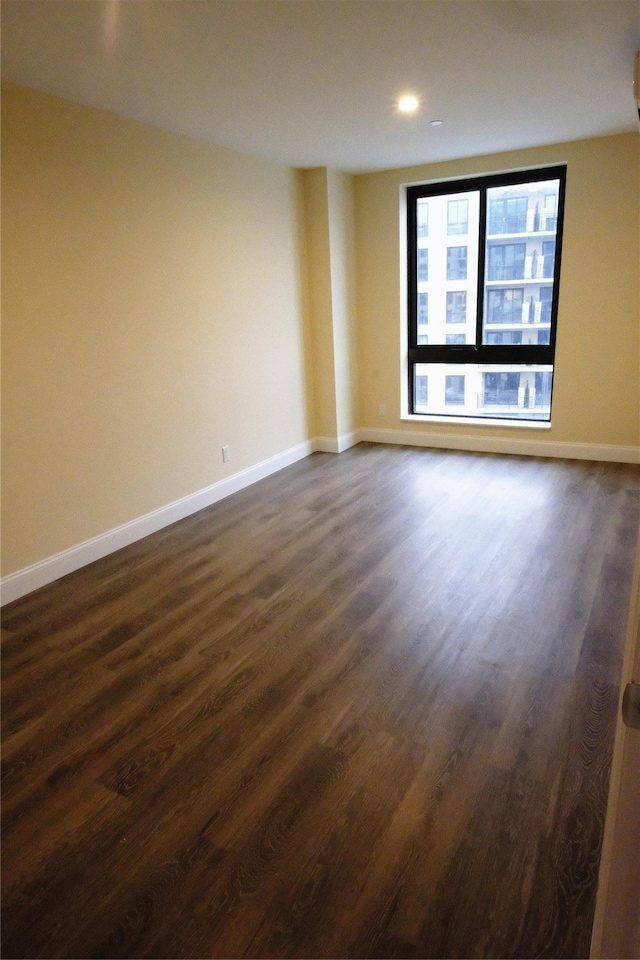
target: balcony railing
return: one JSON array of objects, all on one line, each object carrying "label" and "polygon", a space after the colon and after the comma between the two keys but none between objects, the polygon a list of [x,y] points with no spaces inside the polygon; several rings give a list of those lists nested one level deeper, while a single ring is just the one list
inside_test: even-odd
[{"label": "balcony railing", "polygon": [[508,324],[521,323],[523,315],[522,303],[521,302],[509,307],[495,307],[490,309],[487,322],[491,324]]},{"label": "balcony railing", "polygon": [[536,301],[516,302],[511,305],[499,305],[489,308],[486,319],[486,323],[495,325],[506,324],[534,323],[538,324],[549,325],[551,321],[551,301]]},{"label": "balcony railing", "polygon": [[492,406],[517,406],[518,400],[518,388],[498,390],[485,388],[483,400],[483,406],[487,407]]},{"label": "balcony railing", "polygon": [[549,408],[551,397],[549,390],[535,390],[533,397],[533,405],[531,402],[533,391],[521,390],[521,388],[515,388],[499,390],[485,388],[481,406],[485,408],[505,406],[528,409]]},{"label": "balcony railing", "polygon": [[513,264],[490,264],[488,272],[488,280],[502,281],[509,280],[521,280],[525,279],[525,266],[524,261],[519,261]]},{"label": "balcony railing", "polygon": [[524,233],[555,232],[557,228],[557,216],[547,216],[540,214],[529,216],[525,214],[516,215],[488,217],[488,235],[498,235]]},{"label": "balcony railing", "polygon": [[488,229],[489,234],[501,234],[522,233],[527,231],[527,216],[525,215],[502,216],[490,217]]}]

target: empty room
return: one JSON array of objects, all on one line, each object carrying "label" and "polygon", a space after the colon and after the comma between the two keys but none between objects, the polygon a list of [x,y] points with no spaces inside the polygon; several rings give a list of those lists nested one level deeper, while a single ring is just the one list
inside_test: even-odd
[{"label": "empty room", "polygon": [[2,0],[2,947],[4,957],[295,958],[630,957],[639,955],[640,656],[638,652],[640,472],[640,5],[629,0]]}]

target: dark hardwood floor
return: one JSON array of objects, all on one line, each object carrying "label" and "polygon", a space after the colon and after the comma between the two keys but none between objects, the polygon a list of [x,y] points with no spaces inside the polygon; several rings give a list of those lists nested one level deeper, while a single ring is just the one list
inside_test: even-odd
[{"label": "dark hardwood floor", "polygon": [[637,467],[361,445],[339,456],[317,454],[206,510],[6,607],[3,612],[3,957],[588,957],[639,510],[640,476]]}]

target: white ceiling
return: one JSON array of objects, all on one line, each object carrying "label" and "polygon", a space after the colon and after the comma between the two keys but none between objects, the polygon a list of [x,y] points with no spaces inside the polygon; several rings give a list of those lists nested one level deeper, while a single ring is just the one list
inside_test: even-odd
[{"label": "white ceiling", "polygon": [[[355,172],[394,167],[634,130],[638,127],[632,88],[633,54],[640,45],[640,0],[1,0],[3,78],[251,154],[302,167],[325,165]],[[423,101],[419,113],[404,117],[395,110],[395,98],[410,91]],[[431,119],[443,119],[442,127],[429,126]]]}]

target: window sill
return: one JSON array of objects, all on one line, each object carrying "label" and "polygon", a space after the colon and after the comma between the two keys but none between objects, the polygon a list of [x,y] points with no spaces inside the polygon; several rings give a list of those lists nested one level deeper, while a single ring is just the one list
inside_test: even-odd
[{"label": "window sill", "polygon": [[505,427],[515,429],[526,429],[543,430],[552,428],[551,422],[545,421],[519,420],[481,417],[438,415],[414,414],[400,414],[401,421],[420,423],[438,423],[472,425],[482,427]]}]

